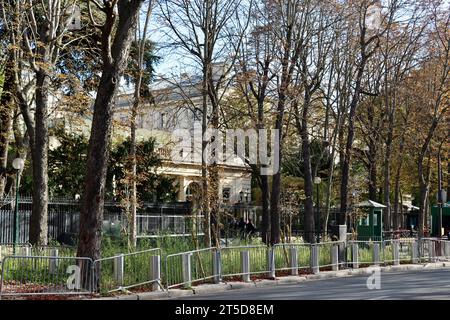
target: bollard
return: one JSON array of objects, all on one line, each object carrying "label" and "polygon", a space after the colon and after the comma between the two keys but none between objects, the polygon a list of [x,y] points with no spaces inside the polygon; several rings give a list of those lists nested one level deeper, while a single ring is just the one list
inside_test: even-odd
[{"label": "bollard", "polygon": [[290,249],[290,253],[291,275],[293,275],[297,276],[298,274],[298,249],[297,247],[293,247],[291,248]]},{"label": "bollard", "polygon": [[373,248],[373,261],[374,265],[379,266],[380,264],[380,244],[378,243],[374,243]]},{"label": "bollard", "polygon": [[394,265],[399,265],[400,263],[399,246],[399,242],[397,241],[393,241],[392,244],[393,249],[393,253]]},{"label": "bollard", "polygon": [[267,254],[267,261],[268,273],[268,277],[273,279],[276,277],[275,266],[275,252],[273,248],[274,247],[272,247],[268,249]]},{"label": "bollard", "polygon": [[117,283],[121,286],[123,285],[124,275],[124,256],[122,253],[114,258],[114,278]]},{"label": "bollard", "polygon": [[161,270],[160,257],[161,256],[157,255],[155,256],[151,256],[150,265],[150,279],[156,281],[152,283],[151,290],[154,291],[160,291],[160,284],[159,286],[161,279]]},{"label": "bollard", "polygon": [[250,258],[249,251],[241,251],[240,256],[241,254],[241,266],[242,280],[245,282],[250,282]]},{"label": "bollard", "polygon": [[311,245],[311,260],[310,262],[312,271],[314,274],[318,274],[320,272],[319,265],[319,247],[316,245]]},{"label": "bollard", "polygon": [[212,257],[213,259],[213,267],[214,279],[214,283],[218,284],[219,283],[222,281],[221,276],[221,255],[220,250],[215,250]]},{"label": "bollard", "polygon": [[412,243],[412,262],[413,264],[417,264],[419,261],[419,248],[417,240]]},{"label": "bollard", "polygon": [[184,288],[190,288],[192,284],[191,265],[191,259],[192,253],[186,253],[182,255],[182,263],[183,281],[184,285],[183,283]]},{"label": "bollard", "polygon": [[335,244],[334,243],[331,249],[331,257],[332,267],[332,271],[338,271],[339,269],[339,245]]},{"label": "bollard", "polygon": [[54,274],[57,273],[58,261],[57,256],[58,258],[58,249],[51,249],[50,256],[53,258],[50,258],[49,265],[49,272],[50,274]]},{"label": "bollard", "polygon": [[358,245],[357,243],[353,243],[352,246],[352,266],[354,269],[358,269],[359,267],[359,260]]}]

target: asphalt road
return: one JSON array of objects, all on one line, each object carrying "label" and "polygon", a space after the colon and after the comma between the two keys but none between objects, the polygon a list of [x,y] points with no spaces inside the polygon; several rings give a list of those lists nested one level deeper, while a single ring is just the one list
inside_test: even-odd
[{"label": "asphalt road", "polygon": [[369,290],[367,286],[367,280],[369,276],[357,276],[311,281],[307,281],[300,284],[226,291],[222,293],[206,294],[190,297],[179,298],[174,300],[418,300],[433,300],[437,299],[442,300],[450,300],[450,270],[420,270],[422,271],[400,272],[381,272],[381,289]]}]

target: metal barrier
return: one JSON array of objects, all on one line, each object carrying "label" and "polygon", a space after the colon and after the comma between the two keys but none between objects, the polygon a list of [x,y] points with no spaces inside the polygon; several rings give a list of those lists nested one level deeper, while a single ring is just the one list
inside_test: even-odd
[{"label": "metal barrier", "polygon": [[438,260],[445,260],[450,259],[450,241],[446,240],[439,239],[433,238],[422,238],[419,243],[419,250],[421,254],[421,262],[435,262]]},{"label": "metal barrier", "polygon": [[298,275],[300,271],[306,272],[310,272],[311,264],[311,244],[305,243],[298,244],[292,243],[285,243],[281,244],[277,244],[273,246],[274,253],[275,259],[275,271],[282,271],[289,270],[291,275]]},{"label": "metal barrier", "polygon": [[166,256],[164,281],[167,289],[177,287],[179,286],[190,287],[193,282],[205,281],[213,278],[219,276],[219,270],[215,270],[214,265],[217,258],[217,252],[216,248],[205,248],[207,249],[202,249],[168,255]]},{"label": "metal barrier", "polygon": [[221,277],[227,277],[242,276],[245,282],[250,280],[250,275],[261,274],[267,274],[272,273],[271,260],[274,261],[270,256],[270,252],[267,246],[263,245],[253,245],[248,246],[236,246],[220,248],[221,264]]},{"label": "metal barrier", "polygon": [[88,258],[37,256],[8,256],[3,259],[0,286],[0,297],[7,296],[42,295],[66,295],[75,294],[79,295],[92,293],[92,260]]},{"label": "metal barrier", "polygon": [[95,288],[99,288],[100,292],[111,292],[125,290],[136,287],[151,285],[151,289],[154,290],[161,286],[160,265],[161,250],[156,248],[124,254],[120,254],[110,257],[98,259],[93,262],[95,272],[93,282]]},{"label": "metal barrier", "polygon": [[345,264],[344,262],[339,262],[338,256],[339,246],[344,244],[344,242],[340,242],[334,241],[336,242],[325,242],[312,244],[318,248],[318,268],[332,268],[336,269]]},{"label": "metal barrier", "polygon": [[[218,248],[209,248],[167,255],[164,262],[166,267],[161,275],[161,252],[159,248],[146,250],[104,258],[93,261],[88,258],[67,257],[63,255],[73,253],[73,248],[55,247],[33,247],[29,245],[16,247],[16,256],[5,256],[12,253],[12,246],[1,246],[0,251],[4,258],[1,265],[0,295],[67,294],[85,294],[99,291],[103,293],[129,289],[135,287],[149,287],[152,291],[161,288],[163,282],[166,288],[189,287],[194,283],[210,281],[217,283],[223,280],[236,280],[237,276],[245,282],[250,281],[252,275],[259,275],[268,278],[273,278],[286,270],[292,275],[298,275],[302,273],[317,273],[326,269],[338,270],[343,267],[359,268],[370,265],[431,262],[450,258],[450,241],[438,239],[425,238],[420,240],[412,239],[402,239],[379,241],[326,242],[313,244],[303,243],[276,244],[272,247],[261,245],[237,246]],[[340,253],[346,251],[345,255],[341,258]]]},{"label": "metal barrier", "polygon": [[31,254],[31,248],[32,248],[31,244],[16,244],[18,245],[10,244],[1,244],[0,247],[0,263],[2,262],[3,258],[7,256],[14,255],[14,251],[15,251],[15,255],[30,256]]},{"label": "metal barrier", "polygon": [[347,244],[347,265],[353,268],[358,268],[362,266],[373,265],[378,265],[384,262],[384,251],[383,242],[379,241],[349,241]]},{"label": "metal barrier", "polygon": [[415,253],[416,248],[414,239],[397,239],[395,240],[387,240],[383,241],[383,258],[384,264],[393,264],[397,265],[401,263],[411,262],[412,263],[415,259],[417,255]]}]

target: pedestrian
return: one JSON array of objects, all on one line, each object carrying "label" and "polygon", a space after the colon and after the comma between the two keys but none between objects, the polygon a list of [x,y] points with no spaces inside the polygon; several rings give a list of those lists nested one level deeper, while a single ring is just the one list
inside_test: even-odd
[{"label": "pedestrian", "polygon": [[251,237],[256,231],[257,230],[251,219],[249,218],[247,223],[246,226],[246,232],[249,237]]}]

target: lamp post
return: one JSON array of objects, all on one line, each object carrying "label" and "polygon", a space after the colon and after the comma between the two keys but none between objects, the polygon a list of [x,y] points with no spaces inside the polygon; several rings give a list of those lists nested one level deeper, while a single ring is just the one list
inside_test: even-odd
[{"label": "lamp post", "polygon": [[16,252],[16,245],[18,244],[19,240],[19,223],[18,206],[18,202],[19,180],[19,174],[22,169],[23,169],[24,165],[24,160],[20,158],[17,158],[13,160],[12,165],[13,167],[16,171],[16,191],[15,198],[14,219],[14,239],[13,254],[17,253]]},{"label": "lamp post", "polygon": [[320,241],[320,214],[319,209],[320,211],[319,204],[319,186],[321,182],[321,178],[319,177],[315,177],[314,179],[314,183],[316,186],[317,190],[317,194],[316,203],[317,209],[316,228],[317,235],[316,238],[316,242],[319,243]]}]

